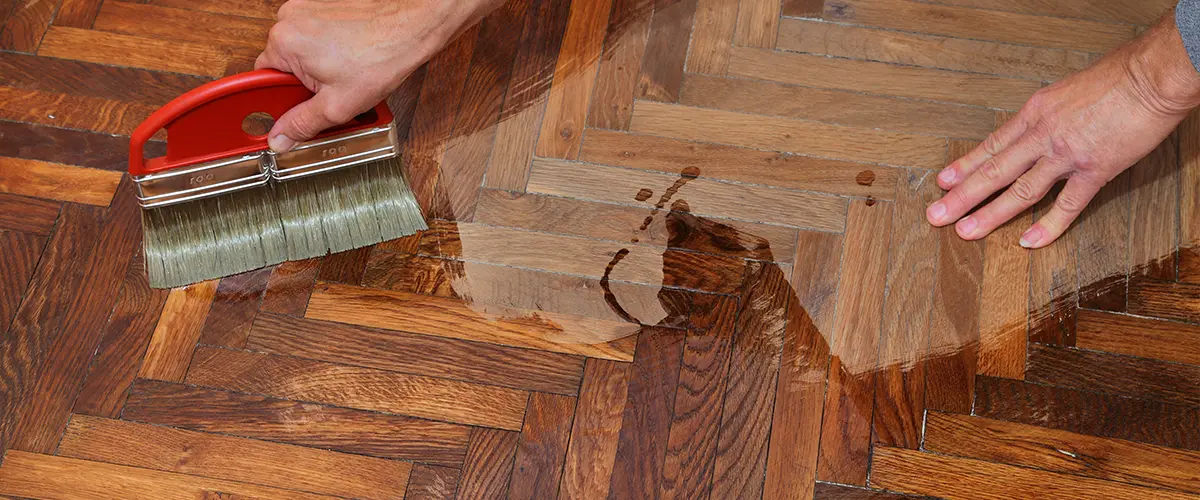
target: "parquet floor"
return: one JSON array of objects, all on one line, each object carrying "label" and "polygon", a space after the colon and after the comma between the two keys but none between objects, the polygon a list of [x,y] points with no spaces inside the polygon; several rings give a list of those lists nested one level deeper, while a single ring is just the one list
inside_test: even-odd
[{"label": "parquet floor", "polygon": [[771,498],[841,500],[1072,498],[1200,498],[1200,253],[1200,115],[1109,188],[1064,239],[1044,251],[1024,252],[1015,242],[1033,217],[1028,212],[984,242],[966,242],[924,223],[924,206],[939,194],[931,173],[970,148],[1038,88],[1083,66],[1154,21],[1175,0],[510,0],[419,71],[389,100],[404,138],[405,164],[433,229],[411,238],[168,291],[149,289],[139,260],[140,220],[125,168],[128,134],[155,107],[212,78],[249,69],[265,38],[279,0],[0,0],[0,452],[0,499],[84,499]]}]

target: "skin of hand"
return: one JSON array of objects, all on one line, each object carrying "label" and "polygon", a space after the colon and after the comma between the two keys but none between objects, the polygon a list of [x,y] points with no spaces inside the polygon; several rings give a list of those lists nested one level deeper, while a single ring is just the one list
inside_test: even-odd
[{"label": "skin of hand", "polygon": [[[1021,236],[1020,245],[1026,248],[1042,248],[1059,238],[1104,185],[1152,151],[1200,102],[1200,75],[1189,60],[1172,13],[1140,37],[1097,61],[1093,66],[1036,92],[1016,115],[965,156],[953,162],[937,176],[938,184],[949,193],[926,208],[929,223],[940,227],[955,223],[958,235],[968,241],[982,238],[1044,197],[1060,179],[1067,182],[1049,210]],[[1007,190],[986,205],[967,215],[972,209],[1006,186]]]},{"label": "skin of hand", "polygon": [[288,0],[277,12],[277,22],[270,31],[266,48],[256,61],[255,69],[271,68],[295,74],[316,96],[281,115],[268,133],[269,146],[276,152],[286,152],[300,142],[310,139],[325,129],[347,122],[360,113],[367,111],[386,98],[415,70],[460,34],[501,4],[501,0]]}]

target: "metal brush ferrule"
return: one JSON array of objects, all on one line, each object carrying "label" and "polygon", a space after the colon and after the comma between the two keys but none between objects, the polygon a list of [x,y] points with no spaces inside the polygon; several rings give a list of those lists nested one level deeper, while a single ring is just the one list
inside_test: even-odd
[{"label": "metal brush ferrule", "polygon": [[273,179],[281,182],[332,171],[397,156],[395,126],[390,124],[387,126],[361,130],[302,143],[289,152],[280,154],[270,152],[262,158]]},{"label": "metal brush ferrule", "polygon": [[143,208],[156,208],[226,194],[237,191],[265,186],[270,182],[271,174],[266,165],[262,162],[263,152],[256,152],[233,158],[227,158],[162,172],[132,177],[138,188],[138,201]]}]

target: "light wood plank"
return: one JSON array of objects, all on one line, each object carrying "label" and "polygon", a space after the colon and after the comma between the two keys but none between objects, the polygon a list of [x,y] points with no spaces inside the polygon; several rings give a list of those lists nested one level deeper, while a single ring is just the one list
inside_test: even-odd
[{"label": "light wood plank", "polygon": [[734,37],[734,44],[741,46],[757,47],[770,49],[776,47],[776,40],[779,35],[781,11],[781,2],[777,0],[742,0],[739,9]]},{"label": "light wood plank", "polygon": [[611,6],[613,0],[597,0],[584,2],[572,2],[566,30],[562,43],[535,152],[539,156],[573,159],[577,156],[584,129],[589,99],[592,95]]},{"label": "light wood plank", "polygon": [[0,86],[0,118],[15,121],[98,132],[108,134],[129,135],[133,129],[154,111],[153,107],[145,104],[119,101],[109,99],[28,89],[18,89]]},{"label": "light wood plank", "polygon": [[697,8],[691,41],[686,62],[686,70],[690,72],[725,76],[729,63],[732,46],[732,38],[735,32],[739,0],[698,0]]},{"label": "light wood plank", "polygon": [[224,75],[230,56],[224,51],[211,45],[168,41],[160,39],[65,27],[51,26],[38,51],[38,55],[98,63],[204,76],[220,77]]},{"label": "light wood plank", "polygon": [[1200,285],[1200,111],[1193,111],[1181,124],[1178,130],[1179,144],[1179,208],[1178,279],[1182,282]]},{"label": "light wood plank", "polygon": [[243,47],[261,51],[265,47],[269,29],[274,24],[273,20],[226,15],[146,4],[119,1],[103,2],[92,29],[158,39],[228,47]]},{"label": "light wood plank", "polygon": [[178,382],[182,381],[185,375],[204,322],[217,288],[218,280],[211,280],[172,290],[169,294],[161,315],[153,334],[142,365],[137,375],[141,378]]},{"label": "light wood plank", "polygon": [[120,172],[106,171],[47,162],[14,158],[0,157],[0,191],[19,195],[100,206],[108,206],[112,200],[122,176]]},{"label": "light wood plank", "polygon": [[617,450],[617,445],[629,383],[630,364],[598,359],[588,359],[573,422],[559,492],[560,498],[596,498],[605,496],[608,492]]},{"label": "light wood plank", "polygon": [[1165,12],[1175,5],[1175,0],[1084,0],[1062,1],[1032,0],[937,0],[936,3],[1031,14],[1046,15],[1058,17],[1108,21],[1144,25],[1153,24]]}]

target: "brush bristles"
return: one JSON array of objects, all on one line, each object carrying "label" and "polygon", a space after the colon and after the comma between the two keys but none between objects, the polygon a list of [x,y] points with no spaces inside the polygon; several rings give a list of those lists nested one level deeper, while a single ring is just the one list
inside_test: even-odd
[{"label": "brush bristles", "polygon": [[170,288],[244,272],[290,260],[305,259],[362,247],[413,234],[427,227],[397,159],[389,159],[277,184],[272,188],[254,189],[167,207],[146,210],[143,214],[146,261],[151,287]]}]

